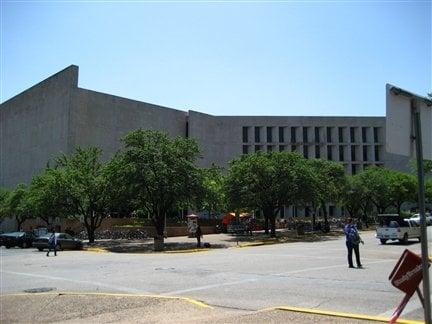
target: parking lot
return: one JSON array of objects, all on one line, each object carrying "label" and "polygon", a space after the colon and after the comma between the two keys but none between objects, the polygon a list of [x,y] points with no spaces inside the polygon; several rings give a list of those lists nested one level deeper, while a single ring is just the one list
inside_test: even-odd
[{"label": "parking lot", "polygon": [[[195,253],[168,254],[97,253],[86,251],[60,251],[57,257],[48,257],[34,249],[0,249],[1,267],[1,286],[3,296],[41,288],[55,292],[97,292],[189,297],[223,311],[236,310],[244,312],[252,312],[272,307],[283,306],[388,317],[404,296],[389,283],[388,276],[405,247],[419,254],[421,245],[414,239],[407,245],[396,243],[381,245],[372,232],[364,232],[362,236],[366,244],[360,247],[364,269],[348,269],[344,237],[316,242],[301,242],[241,248],[218,249]],[[402,318],[422,320],[424,314],[417,296],[413,296]]]}]

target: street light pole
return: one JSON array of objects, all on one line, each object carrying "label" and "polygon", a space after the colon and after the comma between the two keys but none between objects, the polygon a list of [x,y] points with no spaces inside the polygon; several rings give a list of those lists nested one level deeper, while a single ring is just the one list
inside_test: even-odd
[{"label": "street light pole", "polygon": [[428,324],[432,324],[431,315],[429,268],[429,261],[427,233],[425,210],[424,174],[423,157],[420,112],[418,108],[418,104],[416,98],[411,98],[410,102],[414,120],[414,127],[416,147],[417,169],[418,183],[419,191],[418,195],[420,219],[421,235],[422,268],[423,278],[424,313],[425,323]]}]

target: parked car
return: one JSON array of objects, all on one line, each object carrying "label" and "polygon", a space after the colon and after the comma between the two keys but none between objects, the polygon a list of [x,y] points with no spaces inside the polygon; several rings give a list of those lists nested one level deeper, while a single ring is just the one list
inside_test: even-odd
[{"label": "parked car", "polygon": [[31,247],[33,242],[36,238],[36,236],[33,232],[29,232],[19,231],[21,232],[17,232],[5,233],[0,235],[0,246],[5,246],[8,250],[10,247],[14,247],[17,246],[22,248],[26,248]]},{"label": "parked car", "polygon": [[407,243],[408,240],[412,238],[416,238],[420,241],[421,237],[419,225],[413,220],[409,219],[405,219],[397,214],[383,214],[378,216],[380,226],[376,230],[376,238],[379,239],[382,244],[385,244],[389,240],[398,240],[402,243]]},{"label": "parked car", "polygon": [[[432,225],[432,217],[430,213],[425,213],[426,218],[426,222],[427,226]],[[415,214],[409,219],[415,221],[419,226],[420,224],[420,214]]]},{"label": "parked car", "polygon": [[[78,249],[78,250],[83,248],[83,243],[81,240],[74,238],[69,234],[65,233],[56,233],[57,239],[57,249],[61,250],[68,249]],[[44,249],[48,249],[49,245],[48,241],[52,234],[53,233],[49,233],[45,235],[37,238],[33,243],[33,247],[37,248],[39,251],[43,251]]]}]

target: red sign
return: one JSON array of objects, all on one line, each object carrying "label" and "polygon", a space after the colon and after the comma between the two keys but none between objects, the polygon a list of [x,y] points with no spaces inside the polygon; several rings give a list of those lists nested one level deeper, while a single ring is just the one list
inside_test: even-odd
[{"label": "red sign", "polygon": [[411,296],[415,291],[422,279],[422,261],[421,257],[414,253],[406,249],[402,254],[399,260],[395,266],[388,279],[391,280],[392,285],[404,292],[408,295]]}]

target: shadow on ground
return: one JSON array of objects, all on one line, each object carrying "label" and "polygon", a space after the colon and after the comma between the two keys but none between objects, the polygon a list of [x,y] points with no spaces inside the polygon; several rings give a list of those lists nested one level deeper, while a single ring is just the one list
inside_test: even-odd
[{"label": "shadow on ground", "polygon": [[[307,232],[300,236],[295,230],[283,230],[277,232],[276,238],[272,238],[263,232],[254,232],[253,235],[229,234],[218,234],[206,235],[202,240],[202,246],[199,250],[196,244],[196,240],[184,237],[176,237],[168,238],[165,242],[165,252],[176,252],[189,251],[198,252],[201,250],[231,248],[229,247],[244,247],[250,245],[258,245],[277,244],[297,242],[314,242],[335,240],[343,236],[342,231],[332,231],[328,233],[318,232]],[[118,253],[150,253],[154,252],[153,239],[149,238],[144,240],[136,240],[132,241],[126,240],[101,240],[87,246],[88,248],[99,249],[106,251]]]}]

